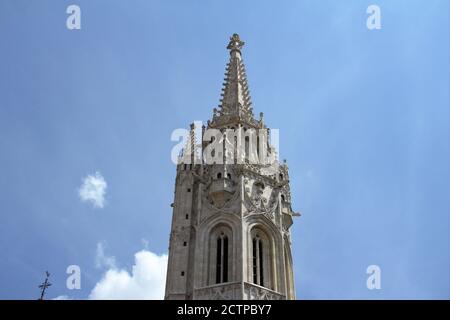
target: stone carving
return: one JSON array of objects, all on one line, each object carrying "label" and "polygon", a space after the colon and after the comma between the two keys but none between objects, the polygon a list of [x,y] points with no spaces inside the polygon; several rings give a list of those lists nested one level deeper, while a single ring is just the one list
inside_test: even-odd
[{"label": "stone carving", "polygon": [[269,219],[274,220],[274,213],[278,206],[278,197],[280,190],[278,187],[273,187],[268,198],[264,196],[264,190],[269,187],[266,187],[262,181],[256,180],[251,187],[246,185],[244,196],[244,202],[246,205],[249,212],[265,214]]},{"label": "stone carving", "polygon": [[208,173],[203,177],[198,176],[200,175],[195,174],[198,181],[203,184],[202,190],[203,192],[202,200],[203,213],[207,212],[209,214],[203,214],[200,221],[202,221],[212,214],[222,213],[227,214],[237,214],[240,210],[240,184],[234,180],[227,178],[212,179],[212,173]]},{"label": "stone carving", "polygon": [[235,214],[239,212],[239,208],[240,202],[239,200],[240,196],[240,191],[238,187],[237,189],[233,194],[233,196],[222,205],[220,206],[217,205],[208,197],[207,192],[208,189],[205,189],[205,195],[202,200],[202,204],[208,209],[212,210],[212,213],[216,213]]},{"label": "stone carving", "polygon": [[245,42],[241,41],[240,38],[238,34],[234,34],[230,37],[230,41],[227,47],[228,50],[239,50],[244,46]]},{"label": "stone carving", "polygon": [[244,293],[250,301],[251,300],[284,300],[285,296],[271,290],[257,286],[247,283],[246,283],[244,288],[245,292]]},{"label": "stone carving", "polygon": [[236,283],[231,284],[219,285],[197,289],[195,291],[195,299],[206,300],[232,300],[239,299],[240,295],[239,296],[240,284]]}]

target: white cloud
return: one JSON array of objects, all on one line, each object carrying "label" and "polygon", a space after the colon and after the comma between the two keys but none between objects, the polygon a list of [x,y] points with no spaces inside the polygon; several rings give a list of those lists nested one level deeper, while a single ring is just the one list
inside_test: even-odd
[{"label": "white cloud", "polygon": [[97,268],[103,268],[103,267],[107,268],[111,268],[115,269],[116,268],[116,264],[115,257],[113,256],[106,256],[104,252],[104,247],[103,243],[99,242],[98,244],[97,242],[97,248],[96,252],[95,263]]},{"label": "white cloud", "polygon": [[159,255],[143,249],[135,254],[135,263],[132,268],[131,275],[127,270],[119,269],[115,267],[111,268],[104,274],[102,278],[95,286],[88,297],[91,299],[163,299],[165,286],[167,263],[167,254]]},{"label": "white cloud", "polygon": [[72,298],[71,298],[66,295],[62,295],[58,296],[52,299],[53,300],[72,300]]},{"label": "white cloud", "polygon": [[91,202],[95,208],[103,208],[105,203],[105,197],[107,186],[107,184],[100,172],[97,172],[93,175],[88,175],[83,179],[83,183],[79,190],[79,195],[80,199],[84,202]]}]

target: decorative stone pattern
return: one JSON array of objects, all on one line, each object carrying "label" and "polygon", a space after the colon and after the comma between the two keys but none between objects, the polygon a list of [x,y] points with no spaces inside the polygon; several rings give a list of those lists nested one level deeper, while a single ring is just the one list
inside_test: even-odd
[{"label": "decorative stone pattern", "polygon": [[242,299],[241,289],[241,285],[238,281],[234,283],[228,284],[215,285],[197,289],[194,290],[194,299],[201,300],[233,300]]},{"label": "decorative stone pattern", "polygon": [[249,300],[285,300],[286,298],[285,296],[277,292],[270,290],[266,288],[262,287],[249,283],[245,283],[244,286],[244,297],[246,297],[248,301]]}]

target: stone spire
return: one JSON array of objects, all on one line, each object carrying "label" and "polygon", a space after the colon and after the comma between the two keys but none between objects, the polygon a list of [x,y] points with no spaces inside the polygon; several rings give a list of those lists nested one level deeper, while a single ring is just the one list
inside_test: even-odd
[{"label": "stone spire", "polygon": [[212,126],[219,126],[232,123],[242,122],[246,122],[253,125],[257,125],[253,113],[251,99],[246,76],[245,67],[242,60],[241,50],[245,43],[241,41],[238,34],[233,34],[226,49],[230,50],[230,59],[227,65],[226,70],[225,77],[221,94],[222,98],[220,101],[219,109],[214,109],[214,115],[212,123]]},{"label": "stone spire", "polygon": [[[191,125],[190,135],[178,166],[176,175],[172,222],[169,245],[165,299],[203,300],[208,299],[257,299],[261,300],[284,299],[295,299],[294,276],[290,232],[295,214],[292,210],[288,166],[278,164],[275,148],[269,142],[270,134],[261,112],[259,120],[254,120],[241,52],[244,44],[236,33],[231,37],[228,47],[230,58],[227,68],[221,103],[214,111],[213,119],[205,127],[196,122]],[[195,163],[183,162],[184,159]]]}]

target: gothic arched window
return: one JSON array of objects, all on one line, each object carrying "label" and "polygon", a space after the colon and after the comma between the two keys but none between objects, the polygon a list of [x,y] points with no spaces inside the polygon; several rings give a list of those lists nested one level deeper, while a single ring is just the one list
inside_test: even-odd
[{"label": "gothic arched window", "polygon": [[[245,143],[244,147],[245,153],[245,163],[249,163],[250,157],[250,140],[249,136],[245,136]],[[246,129],[243,130],[246,131]]]},{"label": "gothic arched window", "polygon": [[233,259],[233,238],[232,229],[226,225],[220,224],[212,229],[209,235],[209,250],[208,254],[209,258],[208,267],[208,277],[206,285],[210,285],[224,283],[231,281],[233,281],[232,267]]},{"label": "gothic arched window", "polygon": [[253,238],[252,243],[252,259],[253,277],[253,281],[254,283],[259,285],[264,286],[264,247],[263,242],[257,233]]},{"label": "gothic arched window", "polygon": [[251,280],[254,284],[268,288],[274,289],[274,271],[275,273],[273,262],[273,254],[271,244],[272,243],[268,234],[258,227],[251,230],[249,253],[250,259],[249,263]]},{"label": "gothic arched window", "polygon": [[228,281],[228,237],[222,232],[217,239],[216,258],[216,283],[222,283]]}]

